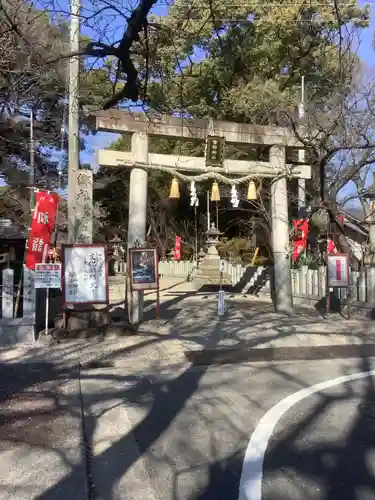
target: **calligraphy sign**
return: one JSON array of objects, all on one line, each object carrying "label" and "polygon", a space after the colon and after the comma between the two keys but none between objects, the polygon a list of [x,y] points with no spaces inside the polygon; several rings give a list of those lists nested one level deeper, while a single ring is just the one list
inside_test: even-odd
[{"label": "calligraphy sign", "polygon": [[23,317],[26,318],[35,319],[36,305],[36,299],[35,276],[35,271],[28,269],[26,265],[24,265],[24,269],[23,292]]},{"label": "calligraphy sign", "polygon": [[93,225],[93,171],[86,169],[78,169],[76,176],[76,198],[75,202],[76,212],[76,239],[77,243],[88,244],[92,243]]},{"label": "calligraphy sign", "polygon": [[85,244],[76,244],[72,245],[63,245],[62,276],[63,299],[65,304],[107,304],[109,300],[108,293],[108,273],[107,250],[105,245]]},{"label": "calligraphy sign", "polygon": [[29,235],[25,263],[27,268],[33,270],[35,269],[35,264],[45,262],[47,258],[52,234],[53,234],[58,203],[58,195],[55,193],[50,193],[43,191],[37,191],[36,194],[35,206],[33,211]]}]

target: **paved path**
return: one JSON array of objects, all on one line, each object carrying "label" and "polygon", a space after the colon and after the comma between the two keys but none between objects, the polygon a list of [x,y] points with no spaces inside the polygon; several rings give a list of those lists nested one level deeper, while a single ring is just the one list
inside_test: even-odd
[{"label": "paved path", "polygon": [[[150,301],[150,317],[137,335],[100,341],[75,341],[46,348],[40,345],[0,350],[0,375],[3,382],[0,410],[0,461],[8,464],[0,473],[0,497],[9,500],[33,499],[46,500],[86,499],[87,482],[80,424],[80,402],[78,396],[81,390],[85,415],[84,429],[88,447],[92,500],[235,500],[239,498],[241,471],[250,440],[265,415],[283,399],[300,390],[327,380],[375,368],[374,360],[367,357],[365,349],[358,358],[310,361],[292,361],[291,346],[301,345],[310,351],[325,344],[327,358],[332,354],[332,346],[375,343],[372,322],[339,319],[324,321],[311,310],[299,309],[299,314],[292,318],[275,314],[268,303],[260,301],[244,302],[231,300],[226,318],[220,320],[216,314],[216,303],[209,298],[183,299],[177,291],[166,291],[163,299],[164,315],[161,326],[157,328]],[[371,500],[375,498],[374,475],[375,463],[372,414],[373,382],[371,376],[330,387],[298,401],[265,428],[269,435],[262,469],[262,496],[250,500]],[[262,347],[286,349],[285,362],[235,363],[219,366],[190,364],[184,354],[185,349],[234,347],[240,351],[250,345],[260,352]],[[259,462],[259,455],[250,454],[246,463]],[[77,363],[83,364],[81,376],[77,378]]]},{"label": "paved path", "polygon": [[[335,384],[296,402],[281,418],[275,419],[275,425],[265,456],[262,485],[262,490],[251,488],[240,499],[287,500],[299,500],[310,498],[321,500],[371,500],[375,498],[375,484],[374,469],[375,463],[374,412],[374,364],[370,363],[372,372],[354,372],[336,379],[324,381],[328,384]],[[302,395],[297,393],[297,399]]]},{"label": "paved path", "polygon": [[[238,500],[240,479],[247,444],[263,416],[282,399],[308,386],[363,370],[364,366],[374,369],[375,365],[371,360],[341,360],[334,365],[327,361],[283,363],[279,364],[238,365],[204,368],[188,367],[174,376],[161,376],[145,372],[139,379],[121,369],[89,371],[83,383],[86,411],[91,415],[92,469],[98,498],[115,500],[148,498],[160,500]],[[273,500],[342,500],[369,500],[375,497],[374,471],[375,461],[374,421],[357,408],[373,396],[373,379],[365,378],[332,387],[311,395],[295,405],[277,421],[266,451],[262,487],[262,499]],[[259,500],[256,496],[241,496],[243,500]],[[258,456],[249,456],[248,460],[257,460]]]},{"label": "paved path", "polygon": [[[57,368],[50,362],[40,360],[36,361],[23,364],[13,363],[0,363],[0,378],[1,382],[0,407],[0,498],[6,500],[28,500],[32,499],[47,500],[81,500],[86,498],[87,487],[86,471],[82,459],[81,408],[77,367],[72,367],[66,371]],[[65,478],[69,478],[64,484],[63,488],[56,488]],[[73,469],[75,474],[71,476]]]},{"label": "paved path", "polygon": [[[367,358],[297,362],[238,364],[218,366],[195,366],[185,362],[164,364],[151,357],[139,356],[133,349],[132,359],[119,357],[119,351],[108,347],[108,356],[101,355],[101,364],[87,363],[80,377],[85,413],[85,430],[90,452],[90,470],[96,500],[201,500],[238,500],[244,456],[251,437],[266,414],[284,398],[313,385],[335,378],[375,369],[375,361]],[[266,429],[270,436],[266,449],[262,481],[262,500],[279,500],[372,500],[375,496],[373,471],[375,467],[373,404],[374,391],[372,378],[366,377],[330,387],[298,401],[285,413],[277,412],[276,422],[268,421]],[[8,362],[1,375],[18,384],[8,386],[8,395],[31,392],[35,399],[11,399],[11,410],[16,417],[7,421],[8,402],[0,407],[1,427],[1,461],[8,464],[0,476],[0,498],[16,500],[31,499],[87,498],[84,493],[85,482],[80,443],[74,440],[79,436],[75,390],[66,396],[66,387],[76,380],[74,372],[63,374],[74,367],[73,355],[68,353],[64,364],[60,350],[59,363],[52,369],[47,354],[45,364],[34,374],[35,365],[17,364],[8,351]],[[47,399],[59,393],[61,404],[48,402],[40,405],[41,393]],[[250,460],[258,461],[260,456],[252,454]],[[31,408],[26,405],[28,401],[34,402]],[[117,362],[111,367],[115,355]]]}]

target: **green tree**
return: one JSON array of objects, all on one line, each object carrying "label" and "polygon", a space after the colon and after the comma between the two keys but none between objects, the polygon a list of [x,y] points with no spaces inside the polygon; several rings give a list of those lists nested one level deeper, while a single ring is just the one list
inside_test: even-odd
[{"label": "green tree", "polygon": [[[0,179],[12,188],[12,197],[28,199],[30,147],[30,110],[34,111],[35,168],[35,184],[40,186],[54,188],[58,185],[58,165],[61,159],[59,155],[61,147],[64,151],[67,144],[61,130],[66,112],[67,86],[67,60],[60,60],[60,54],[64,52],[69,35],[68,26],[62,19],[52,22],[48,14],[31,6],[24,0],[3,1],[1,5],[0,14]],[[110,92],[110,85],[105,68],[93,71],[87,62],[82,67],[80,96],[82,105],[96,103]],[[83,136],[87,129],[82,127]]]},{"label": "green tree", "polygon": [[262,124],[285,124],[284,112],[293,110],[298,101],[301,76],[305,76],[309,99],[321,103],[341,86],[339,75],[343,72],[343,66],[352,64],[352,53],[346,51],[348,33],[369,25],[369,7],[360,8],[356,1],[341,4],[335,9],[335,2],[293,0],[286,3],[281,1],[272,2],[272,6],[258,1],[248,0],[234,6],[232,2],[215,0],[195,2],[190,8],[184,0],[177,0],[170,8],[167,16],[151,20],[156,26],[149,32],[147,65],[142,56],[139,60],[143,77],[149,79],[147,94],[149,105],[164,112],[180,112],[198,117],[210,117],[239,122]]},{"label": "green tree", "polygon": [[[113,83],[116,90],[124,84],[128,91],[123,95],[137,102],[138,96],[150,110],[182,116],[207,117],[254,124],[293,126],[297,135],[301,136],[300,125],[304,126],[303,141],[308,152],[308,161],[313,167],[314,177],[310,187],[312,201],[317,205],[330,199],[337,203],[337,194],[343,186],[356,179],[372,161],[372,141],[369,125],[369,113],[355,107],[359,88],[357,76],[361,67],[355,49],[355,37],[369,22],[369,8],[360,6],[355,0],[347,2],[293,0],[287,3],[280,0],[272,2],[272,6],[253,0],[234,5],[226,0],[199,1],[190,6],[183,0],[178,0],[170,7],[167,15],[160,18],[150,16],[147,28],[140,34],[141,20],[147,14],[153,2],[141,0],[119,45],[90,45],[85,53],[107,58],[108,68],[120,61]],[[164,140],[151,145],[151,151],[180,154],[203,154],[203,145]],[[303,123],[297,119],[297,110],[302,75],[306,78],[307,117]],[[261,153],[250,148],[238,148],[227,152],[231,157],[248,158]],[[165,192],[167,182],[165,176],[159,175]],[[134,92],[134,78],[138,78],[138,90]],[[366,91],[365,99],[372,102],[372,95]],[[131,71],[131,82],[128,70],[134,63],[136,71]],[[118,54],[125,48],[128,54]],[[119,102],[117,95],[112,104]]]}]

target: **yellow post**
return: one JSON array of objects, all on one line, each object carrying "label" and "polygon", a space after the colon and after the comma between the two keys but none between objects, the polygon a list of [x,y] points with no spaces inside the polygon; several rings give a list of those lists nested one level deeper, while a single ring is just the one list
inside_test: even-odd
[{"label": "yellow post", "polygon": [[259,247],[257,247],[254,253],[254,255],[251,262],[251,266],[254,266],[259,253]]}]

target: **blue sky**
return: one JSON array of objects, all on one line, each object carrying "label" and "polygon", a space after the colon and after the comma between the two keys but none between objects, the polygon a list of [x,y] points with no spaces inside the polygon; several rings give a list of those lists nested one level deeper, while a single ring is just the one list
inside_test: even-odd
[{"label": "blue sky", "polygon": [[372,47],[372,41],[375,29],[374,15],[375,11],[375,2],[371,1],[372,2],[367,2],[363,0],[360,0],[359,3],[362,7],[367,4],[371,6],[371,23],[368,29],[362,30],[362,37],[359,53],[361,57],[368,65],[373,66],[375,62],[375,58],[374,57],[375,53]]},{"label": "blue sky", "polygon": [[[99,132],[97,134],[89,136],[86,141],[86,149],[81,152],[81,162],[91,164],[95,169],[97,166],[96,155],[96,151],[107,147],[118,138],[120,137],[120,134],[106,133]],[[158,16],[166,15],[167,11],[165,4],[165,2],[161,1],[152,9],[152,13]],[[90,31],[87,32],[90,34]]]},{"label": "blue sky", "polygon": [[[363,62],[365,62],[366,66],[370,69],[375,67],[375,51],[373,47],[373,39],[375,31],[375,1],[367,1],[360,0],[359,3],[362,7],[367,4],[371,6],[371,19],[370,26],[366,29],[362,30],[360,44],[358,53]],[[353,183],[349,183],[339,192],[338,198],[342,200],[351,196],[356,196],[356,188]],[[347,203],[354,206],[359,204],[358,200],[354,199]],[[368,182],[372,181],[371,173],[369,176]]]}]

